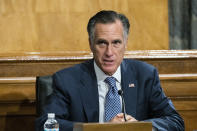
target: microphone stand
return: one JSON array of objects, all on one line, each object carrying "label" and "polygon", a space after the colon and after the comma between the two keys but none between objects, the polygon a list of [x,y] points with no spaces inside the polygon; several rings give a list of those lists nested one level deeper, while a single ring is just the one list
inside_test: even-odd
[{"label": "microphone stand", "polygon": [[125,102],[123,96],[123,91],[122,90],[118,90],[118,94],[121,96],[122,100],[122,109],[125,122],[127,121],[126,116]]}]

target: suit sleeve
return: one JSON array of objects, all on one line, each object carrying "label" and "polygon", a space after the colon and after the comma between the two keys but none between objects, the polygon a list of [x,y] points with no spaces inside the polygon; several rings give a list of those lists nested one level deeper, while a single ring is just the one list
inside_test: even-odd
[{"label": "suit sleeve", "polygon": [[149,100],[150,110],[150,118],[152,118],[144,121],[148,121],[152,122],[153,126],[159,131],[184,131],[184,121],[176,111],[173,105],[171,100],[166,97],[160,85],[160,82],[158,74],[156,68],[154,71],[154,78],[153,82],[150,96]]},{"label": "suit sleeve", "polygon": [[53,92],[49,99],[48,100],[46,106],[44,108],[43,113],[36,121],[35,125],[36,131],[43,131],[44,128],[43,127],[44,123],[47,119],[47,113],[55,113],[55,117],[59,124],[59,130],[73,131],[73,122],[71,121],[69,121],[69,102],[68,96],[64,90],[63,89],[63,85],[61,85],[61,80],[58,75],[54,75],[53,78]]}]

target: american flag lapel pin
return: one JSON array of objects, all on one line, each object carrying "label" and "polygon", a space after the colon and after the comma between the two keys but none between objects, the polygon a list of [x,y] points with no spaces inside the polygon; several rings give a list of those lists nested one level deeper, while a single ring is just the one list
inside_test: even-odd
[{"label": "american flag lapel pin", "polygon": [[135,84],[134,83],[130,83],[129,86],[131,88],[135,87]]}]

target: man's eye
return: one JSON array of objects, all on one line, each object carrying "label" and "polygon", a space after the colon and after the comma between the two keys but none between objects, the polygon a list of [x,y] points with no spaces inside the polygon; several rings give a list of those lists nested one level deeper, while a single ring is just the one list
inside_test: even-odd
[{"label": "man's eye", "polygon": [[115,46],[119,46],[122,42],[120,40],[116,40],[114,41],[113,42],[114,47]]},{"label": "man's eye", "polygon": [[98,41],[97,44],[100,45],[105,45],[107,43],[104,41]]},{"label": "man's eye", "polygon": [[98,45],[106,44],[104,42],[99,42]]},{"label": "man's eye", "polygon": [[114,42],[113,40],[113,44],[119,44],[123,43],[119,40],[115,40]]}]

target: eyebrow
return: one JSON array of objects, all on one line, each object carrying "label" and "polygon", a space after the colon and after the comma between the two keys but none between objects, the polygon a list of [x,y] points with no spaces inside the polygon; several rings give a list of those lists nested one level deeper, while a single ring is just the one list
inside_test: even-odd
[{"label": "eyebrow", "polygon": [[112,43],[116,43],[117,42],[122,43],[122,40],[118,39],[116,39],[112,41]]},{"label": "eyebrow", "polygon": [[107,41],[103,39],[99,39],[98,38],[97,43],[107,43]]}]

